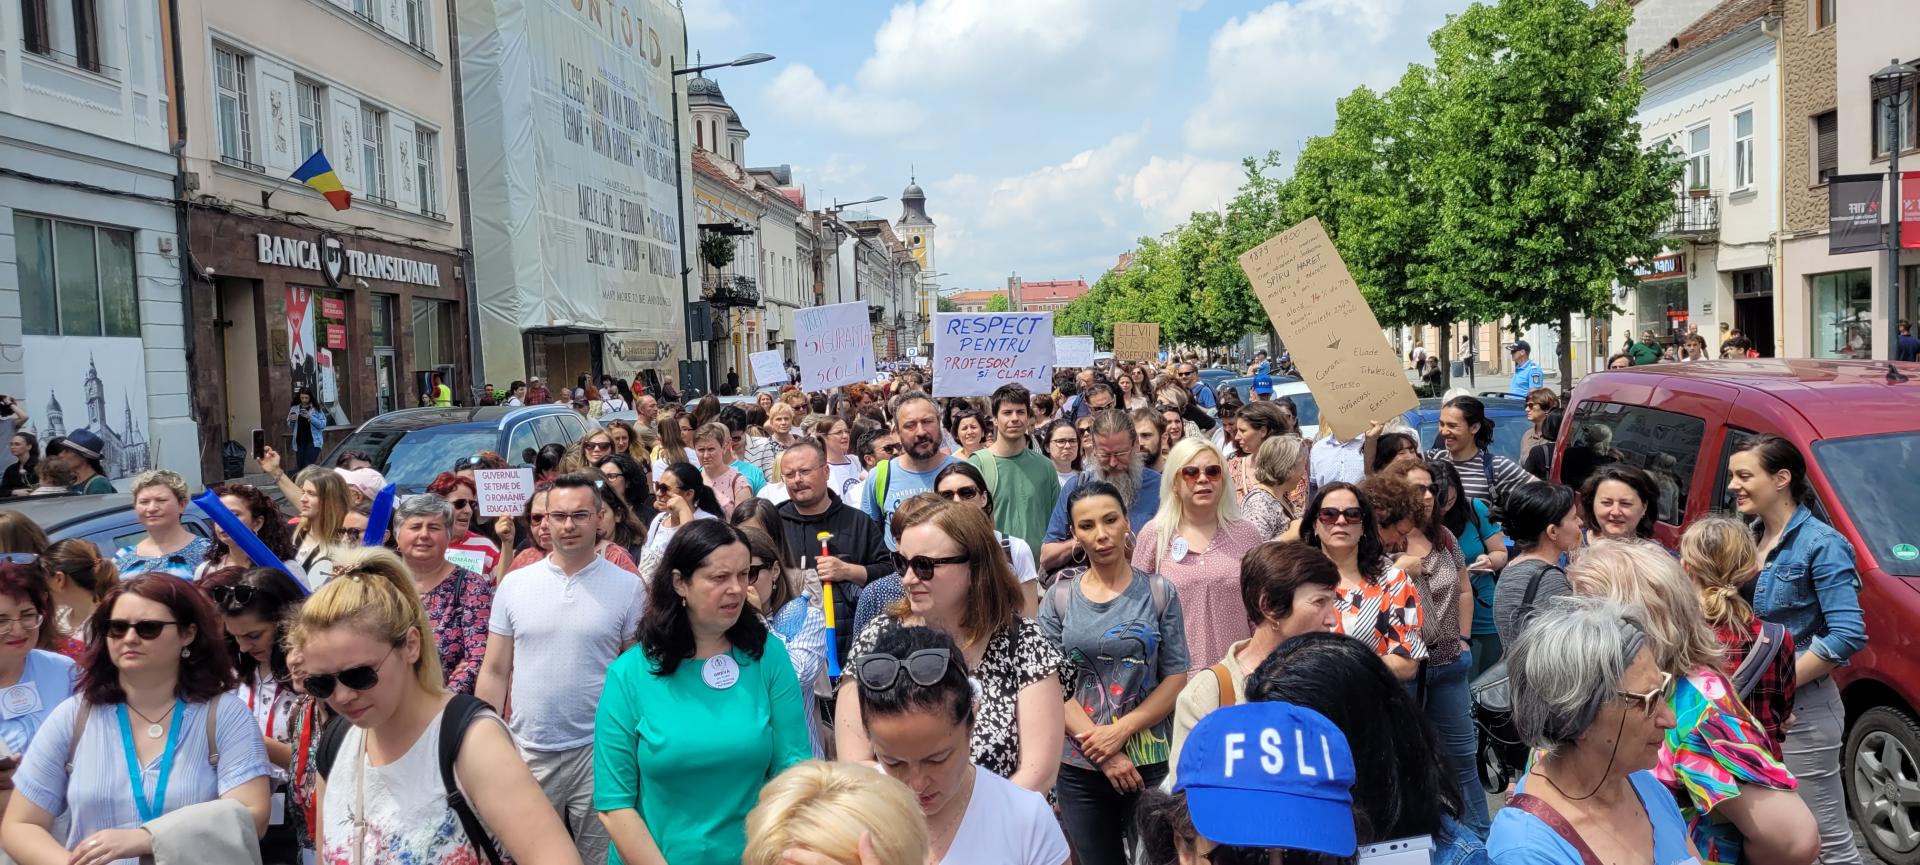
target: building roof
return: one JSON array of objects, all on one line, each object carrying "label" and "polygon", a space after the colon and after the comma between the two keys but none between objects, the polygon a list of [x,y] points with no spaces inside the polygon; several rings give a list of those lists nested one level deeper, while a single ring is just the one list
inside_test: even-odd
[{"label": "building roof", "polygon": [[901,195],[903,209],[899,224],[903,226],[912,225],[934,225],[925,208],[926,197],[924,191],[917,184],[917,178],[910,178],[910,182]]},{"label": "building roof", "polygon": [[706,78],[702,75],[697,74],[687,82],[687,93],[688,97],[699,96],[705,96],[724,101],[724,97],[719,86],[716,81]]},{"label": "building roof", "polygon": [[1757,20],[1781,14],[1781,0],[1725,0],[1670,39],[1663,47],[1647,55],[1644,60],[1644,69],[1651,72],[1679,61],[1729,36]]},{"label": "building roof", "polygon": [[1021,281],[1021,299],[1024,304],[1043,303],[1066,303],[1078,298],[1089,290],[1089,285],[1082,279],[1052,281]]},{"label": "building roof", "polygon": [[757,194],[756,183],[748,176],[725,164],[714,155],[701,148],[694,148],[692,162],[695,173],[726,185],[743,194],[751,196]]},{"label": "building roof", "polygon": [[1124,272],[1131,268],[1135,257],[1135,252],[1126,252],[1120,254],[1114,267],[1109,272],[1117,273]]},{"label": "building roof", "polygon": [[996,296],[1004,296],[1005,292],[997,290],[977,290],[973,291],[961,291],[946,296],[948,300],[957,305],[984,304]]}]

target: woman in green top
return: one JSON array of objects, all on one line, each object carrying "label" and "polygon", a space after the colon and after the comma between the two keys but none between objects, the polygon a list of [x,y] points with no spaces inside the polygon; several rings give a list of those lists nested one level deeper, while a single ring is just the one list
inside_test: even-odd
[{"label": "woman in green top", "polygon": [[68,490],[81,494],[110,494],[116,491],[113,484],[105,475],[103,460],[105,444],[98,436],[90,430],[79,429],[66,436],[55,438],[49,444],[46,452],[49,460],[56,461],[73,473],[74,481]]},{"label": "woman in green top", "polygon": [[695,520],[676,531],[652,577],[635,645],[609,666],[597,713],[594,755],[594,803],[616,849],[612,862],[638,865],[737,865],[745,847],[745,820],[764,784],[789,766],[812,757],[799,684],[785,648],[748,604],[751,558],[743,535],[719,520]]}]

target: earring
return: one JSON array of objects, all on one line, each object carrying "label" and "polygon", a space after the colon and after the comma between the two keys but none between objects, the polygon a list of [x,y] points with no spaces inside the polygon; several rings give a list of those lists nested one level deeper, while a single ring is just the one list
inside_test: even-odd
[{"label": "earring", "polygon": [[189,658],[191,654],[190,646],[182,649],[181,656],[183,658]]}]

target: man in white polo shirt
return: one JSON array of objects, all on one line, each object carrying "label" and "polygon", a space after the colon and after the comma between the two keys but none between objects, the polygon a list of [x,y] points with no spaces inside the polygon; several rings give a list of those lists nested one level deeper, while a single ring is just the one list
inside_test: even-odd
[{"label": "man in white polo shirt", "polygon": [[475,695],[502,709],[510,696],[513,709],[509,725],[534,775],[570,829],[586,865],[605,865],[609,839],[592,805],[594,721],[607,667],[631,640],[643,608],[645,589],[639,578],[596,555],[597,525],[604,505],[590,475],[569,473],[553,480],[545,517],[552,539],[552,552],[544,559],[509,573],[496,590],[489,623],[490,633]]}]

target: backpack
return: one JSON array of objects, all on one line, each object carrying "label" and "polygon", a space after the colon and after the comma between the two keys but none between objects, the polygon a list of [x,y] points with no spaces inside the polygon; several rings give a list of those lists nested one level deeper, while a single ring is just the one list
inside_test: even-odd
[{"label": "backpack", "polygon": [[891,460],[880,460],[873,470],[873,474],[867,485],[875,513],[881,514],[883,524],[887,513],[884,508],[889,476],[889,468]]},{"label": "backpack", "polygon": [[1786,626],[1762,620],[1760,633],[1756,638],[1748,653],[1731,677],[1731,682],[1740,700],[1744,703],[1752,693],[1765,670],[1770,667],[1781,651],[1790,635]]},{"label": "backpack", "polygon": [[[474,696],[456,693],[444,709],[437,745],[441,780],[445,790],[449,807],[454,811],[471,844],[480,851],[490,865],[502,865],[502,858],[494,840],[466,800],[456,782],[454,767],[467,731],[482,713],[491,710],[488,704]],[[350,723],[342,716],[333,719],[322,733],[316,748],[315,765],[321,778],[329,776]]]},{"label": "backpack", "polygon": [[[88,722],[92,707],[82,698],[77,701],[75,718],[73,723],[65,765],[65,770],[70,779],[73,775],[75,756],[78,746]],[[216,696],[207,703],[206,724],[206,732],[209,764],[217,771],[220,760],[220,753],[217,741],[217,712],[220,696]]]}]

